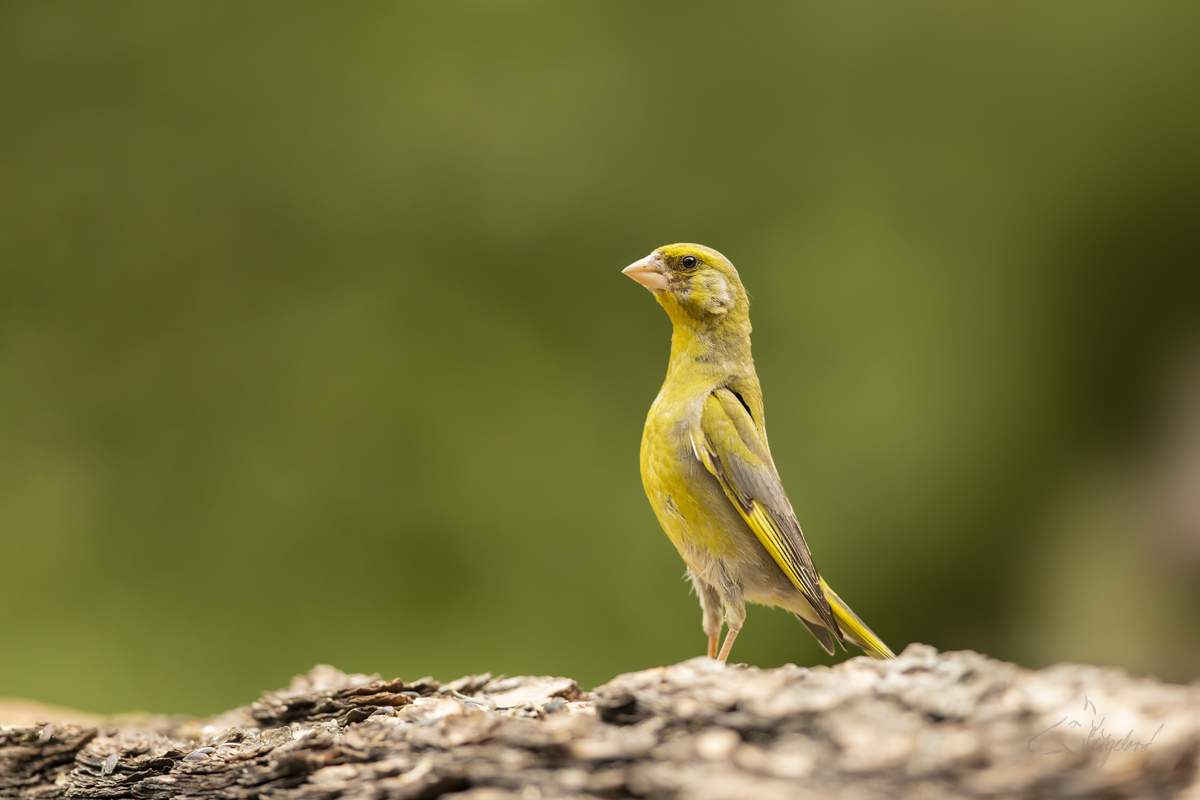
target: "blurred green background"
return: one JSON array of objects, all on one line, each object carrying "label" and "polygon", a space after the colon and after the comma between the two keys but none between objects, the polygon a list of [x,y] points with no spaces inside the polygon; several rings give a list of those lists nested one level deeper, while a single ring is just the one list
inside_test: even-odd
[{"label": "blurred green background", "polygon": [[[979,650],[1035,667],[1066,658],[1112,664],[1185,682],[1200,665],[1200,234],[1200,6],[1189,3],[554,3],[513,1],[423,4],[5,2],[0,7],[0,693],[101,711],[213,712],[245,703],[318,662],[387,676],[452,678],[470,672],[566,674],[591,687],[617,674],[702,654],[699,606],[642,492],[637,464],[642,422],[665,374],[670,324],[651,296],[618,271],[663,243],[696,240],[726,253],[753,294],[754,345],[776,460],[823,574],[895,650],[912,641]],[[811,637],[789,614],[753,608],[734,658],[763,666],[828,662]]]}]

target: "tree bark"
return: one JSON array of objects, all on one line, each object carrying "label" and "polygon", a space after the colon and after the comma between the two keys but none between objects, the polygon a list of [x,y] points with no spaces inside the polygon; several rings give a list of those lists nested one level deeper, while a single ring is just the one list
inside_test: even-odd
[{"label": "tree bark", "polygon": [[675,665],[620,676],[588,694],[567,678],[469,676],[453,682],[382,680],[321,666],[244,708],[206,720],[159,718],[85,725],[57,722],[0,729],[0,798],[170,798],[315,800],[385,798],[484,800],[555,798],[679,798],[683,800],[772,800],[776,798],[1200,798],[1200,686],[1173,685],[1107,668],[1065,664],[1034,672],[968,651],[940,654],[926,645],[912,645],[893,662],[855,658],[834,667],[758,669],[698,658]]}]

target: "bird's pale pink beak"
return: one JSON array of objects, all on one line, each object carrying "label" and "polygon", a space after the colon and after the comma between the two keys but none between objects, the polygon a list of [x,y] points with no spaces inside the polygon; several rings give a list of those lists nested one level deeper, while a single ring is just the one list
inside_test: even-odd
[{"label": "bird's pale pink beak", "polygon": [[621,272],[653,292],[668,289],[669,282],[665,266],[662,257],[657,251],[627,267]]}]

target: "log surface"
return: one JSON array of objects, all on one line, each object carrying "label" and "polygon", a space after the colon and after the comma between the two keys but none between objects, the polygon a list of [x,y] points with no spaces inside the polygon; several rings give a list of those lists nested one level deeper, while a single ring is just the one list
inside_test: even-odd
[{"label": "log surface", "polygon": [[855,658],[834,667],[758,669],[699,659],[618,677],[589,694],[566,678],[469,676],[447,684],[352,675],[322,665],[246,707],[210,719],[156,718],[83,724],[57,722],[0,728],[0,798],[179,798],[311,800],[394,798],[489,800],[552,798],[678,798],[685,800],[804,798],[1200,798],[1200,685],[1180,686],[1128,675],[1118,669],[1065,664],[1034,672],[971,652],[938,653],[926,645],[913,645],[891,663]]}]

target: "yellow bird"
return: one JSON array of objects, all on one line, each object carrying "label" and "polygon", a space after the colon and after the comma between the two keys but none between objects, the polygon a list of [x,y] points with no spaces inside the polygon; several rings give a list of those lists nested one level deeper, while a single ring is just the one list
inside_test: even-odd
[{"label": "yellow bird", "polygon": [[[652,292],[674,323],[667,377],[649,412],[642,437],[640,463],[644,487],[658,520],[685,562],[702,606],[703,631],[709,636],[708,655],[725,662],[745,619],[745,601],[784,608],[797,616],[830,654],[848,640],[876,659],[895,656],[820,577],[770,455],[765,427],[762,395],[751,354],[748,296],[733,265],[719,252],[693,243],[663,246],[622,272]],[[718,654],[717,645],[723,622],[729,627]]]}]

